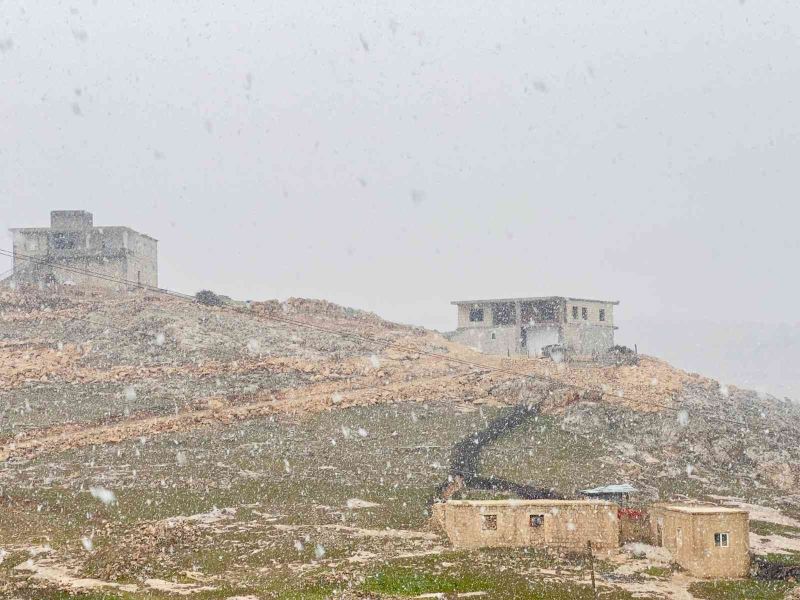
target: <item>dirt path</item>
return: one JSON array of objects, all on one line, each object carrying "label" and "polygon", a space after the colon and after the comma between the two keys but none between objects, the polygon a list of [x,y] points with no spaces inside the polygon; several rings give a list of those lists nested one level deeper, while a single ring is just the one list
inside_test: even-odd
[{"label": "dirt path", "polygon": [[253,401],[230,406],[224,398],[213,397],[197,403],[200,407],[176,414],[151,417],[133,417],[118,422],[99,424],[75,424],[30,432],[23,437],[8,441],[0,446],[0,462],[15,458],[30,458],[44,453],[119,442],[144,436],[196,429],[218,423],[228,423],[276,414],[297,415],[311,414],[336,407],[362,406],[384,402],[415,401],[431,398],[442,400],[460,401],[483,397],[496,380],[496,376],[446,372],[434,376],[406,381],[377,376],[364,377],[357,388],[341,382],[325,382],[287,391],[281,395],[255,397]]}]

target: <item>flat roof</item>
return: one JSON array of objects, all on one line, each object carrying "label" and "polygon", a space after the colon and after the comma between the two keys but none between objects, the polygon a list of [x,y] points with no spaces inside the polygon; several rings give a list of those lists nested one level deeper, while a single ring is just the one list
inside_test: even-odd
[{"label": "flat roof", "polygon": [[665,505],[661,508],[672,511],[690,514],[748,514],[748,511],[742,509],[712,505]]},{"label": "flat roof", "polygon": [[467,300],[461,300],[451,301],[452,305],[475,304],[498,303],[513,302],[526,302],[546,300],[565,300],[583,302],[600,303],[618,305],[619,300],[604,300],[558,296],[541,296],[539,297],[500,298],[489,299]]},{"label": "flat roof", "polygon": [[152,240],[158,242],[158,239],[127,226],[115,226],[93,225],[92,227],[84,229],[62,229],[47,227],[23,227],[9,228],[8,231],[13,232],[31,233],[40,232],[76,232],[85,231],[88,229],[95,230],[112,229],[121,229],[126,230],[135,234]]},{"label": "flat roof", "polygon": [[614,506],[611,502],[599,500],[556,500],[540,499],[534,500],[512,499],[505,499],[503,500],[448,500],[446,504],[461,506],[562,506],[576,505],[591,506],[595,506],[599,505],[608,506]]}]

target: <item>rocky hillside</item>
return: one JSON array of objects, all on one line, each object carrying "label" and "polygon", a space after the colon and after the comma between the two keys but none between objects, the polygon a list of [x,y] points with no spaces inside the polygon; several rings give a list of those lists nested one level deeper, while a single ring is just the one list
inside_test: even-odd
[{"label": "rocky hillside", "polygon": [[[523,402],[537,407],[537,416],[485,449],[480,463],[481,475],[555,489],[567,497],[583,487],[627,481],[643,490],[641,501],[679,495],[723,498],[776,511],[782,517],[765,521],[763,535],[792,540],[800,513],[800,408],[790,402],[731,387],[642,355],[637,365],[562,364],[546,359],[511,359],[481,355],[432,331],[389,323],[375,315],[325,302],[299,299],[207,306],[181,298],[138,292],[115,294],[65,289],[59,291],[17,290],[0,292],[0,491],[7,517],[0,526],[0,549],[24,552],[45,544],[47,559],[6,575],[12,587],[37,576],[41,563],[102,582],[157,579],[201,587],[242,584],[236,570],[259,548],[258,568],[270,563],[302,571],[323,566],[335,547],[346,563],[360,552],[366,566],[375,547],[352,547],[361,530],[421,531],[425,526],[428,503],[447,476],[451,448],[512,406]],[[205,529],[214,526],[229,546],[218,565],[199,558]],[[425,534],[394,538],[396,556],[433,551],[439,542]],[[225,506],[233,511],[181,524],[192,531],[175,540],[168,520]],[[116,551],[146,545],[135,562],[111,560]],[[273,541],[252,547],[250,526]],[[159,548],[140,540],[155,531],[166,540]],[[187,571],[207,573],[208,582],[177,577]],[[257,585],[269,590],[277,574],[265,572]],[[112,492],[113,502],[98,501],[92,488]],[[325,558],[306,546],[318,534]],[[317,527],[300,535],[290,527]]]}]

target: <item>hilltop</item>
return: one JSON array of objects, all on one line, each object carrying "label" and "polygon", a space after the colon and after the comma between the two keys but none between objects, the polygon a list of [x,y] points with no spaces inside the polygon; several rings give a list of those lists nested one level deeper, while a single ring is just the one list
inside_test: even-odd
[{"label": "hilltop", "polygon": [[[539,407],[538,416],[484,450],[480,474],[551,488],[570,496],[585,487],[627,481],[643,490],[642,501],[682,495],[759,505],[766,550],[800,537],[800,410],[796,404],[719,383],[643,354],[634,365],[568,364],[548,360],[486,356],[449,341],[438,332],[391,323],[374,314],[316,300],[296,299],[210,306],[149,292],[118,293],[60,289],[57,293],[12,289],[0,293],[0,483],[5,516],[0,527],[0,546],[11,556],[0,565],[0,580],[11,589],[31,585],[71,587],[78,576],[117,591],[169,595],[181,589],[200,594],[256,591],[259,598],[309,592],[302,586],[361,590],[389,559],[392,568],[447,552],[441,537],[427,528],[428,504],[447,476],[452,446],[510,407],[524,402]],[[91,489],[111,491],[114,500],[104,504]],[[285,588],[287,573],[297,577],[298,590]]]}]

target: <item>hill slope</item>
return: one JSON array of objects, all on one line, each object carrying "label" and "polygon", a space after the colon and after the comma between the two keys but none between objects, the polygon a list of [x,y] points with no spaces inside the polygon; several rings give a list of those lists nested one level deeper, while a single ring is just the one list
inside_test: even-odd
[{"label": "hill slope", "polygon": [[[297,584],[342,590],[344,574],[363,580],[385,559],[410,560],[446,552],[438,535],[426,532],[427,504],[448,473],[451,447],[512,405],[524,402],[538,406],[541,415],[485,449],[480,474],[556,489],[567,496],[587,486],[623,481],[636,483],[650,499],[678,494],[733,497],[782,510],[783,529],[764,530],[764,535],[793,540],[795,519],[800,519],[800,411],[796,405],[682,372],[657,359],[643,356],[637,366],[565,365],[542,359],[509,359],[480,355],[433,332],[390,323],[370,314],[318,301],[296,299],[217,308],[146,293],[115,295],[65,290],[52,294],[26,290],[0,293],[0,488],[7,517],[0,525],[3,552],[30,552],[30,547],[48,544],[41,560],[6,574],[7,586],[53,585],[42,566],[94,578],[103,585],[131,582],[138,592],[174,594],[176,581],[191,591],[254,589],[265,597],[280,597],[288,573],[315,573]],[[242,567],[261,575],[243,578]]]}]

